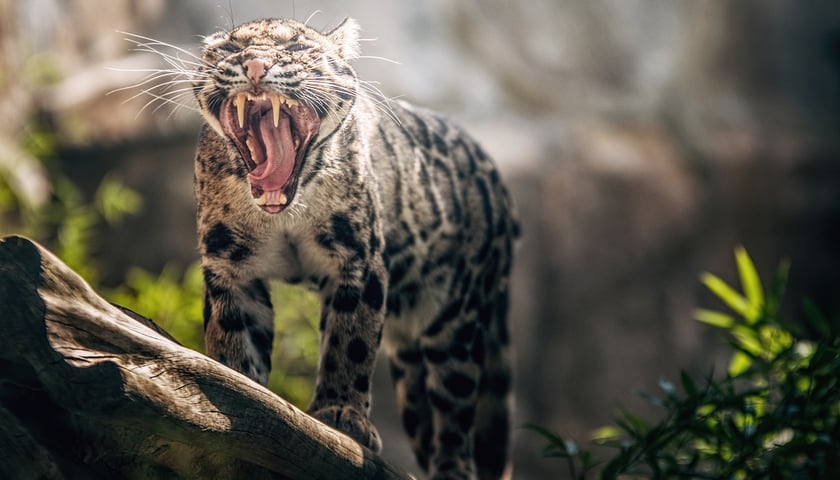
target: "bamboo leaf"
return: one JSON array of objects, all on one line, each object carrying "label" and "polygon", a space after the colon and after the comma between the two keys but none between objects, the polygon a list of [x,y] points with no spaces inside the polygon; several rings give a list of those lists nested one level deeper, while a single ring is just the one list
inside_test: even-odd
[{"label": "bamboo leaf", "polygon": [[750,357],[743,352],[737,350],[733,355],[728,368],[729,376],[733,378],[737,377],[745,373],[750,368],[752,361]]},{"label": "bamboo leaf", "polygon": [[735,319],[730,315],[720,312],[704,309],[697,309],[694,313],[695,320],[717,327],[727,329],[731,328],[735,323]]},{"label": "bamboo leaf", "polygon": [[746,250],[742,245],[735,249],[736,262],[745,296],[748,307],[748,314],[744,316],[749,323],[753,323],[758,320],[765,302],[764,291],[754,264]]},{"label": "bamboo leaf", "polygon": [[593,431],[590,435],[591,440],[597,443],[601,443],[606,442],[611,440],[615,440],[621,437],[622,433],[620,429],[614,426],[609,425],[597,429]]},{"label": "bamboo leaf", "polygon": [[746,318],[750,313],[750,309],[746,298],[737,292],[716,275],[707,272],[702,274],[700,280],[711,291],[738,314]]},{"label": "bamboo leaf", "polygon": [[681,370],[680,373],[681,384],[682,384],[684,390],[689,397],[695,397],[698,391],[694,382],[690,376],[685,370]]}]

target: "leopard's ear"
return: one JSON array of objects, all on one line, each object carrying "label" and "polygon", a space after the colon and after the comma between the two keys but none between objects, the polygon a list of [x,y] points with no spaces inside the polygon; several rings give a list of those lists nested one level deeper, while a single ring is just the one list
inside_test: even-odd
[{"label": "leopard's ear", "polygon": [[359,36],[360,26],[356,20],[348,17],[343,20],[339,25],[332,30],[326,33],[327,38],[335,45],[340,56],[347,60],[357,59],[360,55]]}]

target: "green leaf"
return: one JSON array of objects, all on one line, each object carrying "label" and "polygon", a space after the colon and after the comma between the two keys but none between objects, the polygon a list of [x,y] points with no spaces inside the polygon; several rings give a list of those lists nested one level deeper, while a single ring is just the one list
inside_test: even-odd
[{"label": "green leaf", "polygon": [[732,327],[735,323],[735,319],[730,315],[720,312],[704,309],[697,309],[694,313],[695,320],[717,327],[727,329]]},{"label": "green leaf", "polygon": [[545,428],[535,424],[528,423],[528,424],[523,425],[523,428],[527,429],[539,434],[547,440],[549,445],[559,448],[565,451],[566,445],[566,441],[562,438],[556,434]]},{"label": "green leaf", "polygon": [[597,443],[603,443],[611,440],[615,440],[621,438],[622,434],[620,429],[612,425],[608,425],[599,428],[590,433],[590,440]]},{"label": "green leaf", "polygon": [[750,368],[752,361],[750,357],[743,352],[736,351],[731,358],[728,368],[728,373],[730,377],[735,378],[745,373]]},{"label": "green leaf", "polygon": [[621,417],[622,420],[618,422],[627,432],[635,436],[642,435],[650,430],[651,426],[639,417],[627,411],[623,411]]},{"label": "green leaf", "polygon": [[758,332],[754,329],[743,325],[737,325],[732,328],[730,332],[736,340],[739,346],[744,350],[754,356],[758,356],[766,351],[760,340]]},{"label": "green leaf", "polygon": [[750,308],[746,298],[737,292],[716,275],[707,272],[702,274],[700,279],[703,284],[738,314],[746,318],[750,313]]},{"label": "green leaf", "polygon": [[126,216],[137,213],[141,210],[143,202],[142,197],[135,191],[127,187],[119,181],[107,175],[100,184],[95,195],[95,201],[98,209],[107,223],[112,224],[117,223]]},{"label": "green leaf", "polygon": [[689,397],[693,397],[696,396],[698,391],[694,382],[690,376],[685,370],[681,370],[680,373],[681,384],[682,384],[684,390]]},{"label": "green leaf", "polygon": [[830,322],[828,321],[814,301],[809,298],[803,298],[802,303],[808,325],[815,329],[822,337],[829,337],[832,335]]},{"label": "green leaf", "polygon": [[758,320],[761,310],[764,305],[764,291],[754,264],[752,260],[743,246],[739,246],[735,250],[736,261],[742,285],[748,306],[748,314],[744,316],[749,323],[753,323]]}]

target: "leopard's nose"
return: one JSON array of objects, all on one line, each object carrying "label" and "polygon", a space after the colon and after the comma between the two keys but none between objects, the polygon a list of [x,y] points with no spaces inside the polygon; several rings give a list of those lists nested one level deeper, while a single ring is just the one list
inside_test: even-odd
[{"label": "leopard's nose", "polygon": [[250,81],[253,87],[257,87],[262,79],[266,74],[270,67],[269,63],[258,58],[248,60],[243,63],[243,67],[245,71],[246,76]]}]

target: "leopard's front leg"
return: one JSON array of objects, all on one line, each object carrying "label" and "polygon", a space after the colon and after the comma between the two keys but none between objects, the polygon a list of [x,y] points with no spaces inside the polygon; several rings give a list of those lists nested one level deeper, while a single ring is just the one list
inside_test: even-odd
[{"label": "leopard's front leg", "polygon": [[[376,251],[365,259],[361,254],[361,247],[347,256],[340,269],[341,276],[331,280],[324,290],[320,327],[321,333],[321,352],[318,377],[314,397],[308,410],[312,416],[352,437],[361,444],[375,451],[382,449],[378,432],[369,419],[371,403],[371,382],[377,353],[381,339],[385,311],[384,307],[386,291],[384,261]],[[346,245],[335,245],[337,250],[346,250]]]},{"label": "leopard's front leg", "polygon": [[203,268],[204,272],[204,314],[205,342],[208,356],[244,374],[263,385],[267,384],[271,366],[271,352],[274,332],[273,313],[269,292],[264,281],[260,279],[241,280],[234,277],[216,266],[220,263],[205,259]]}]

